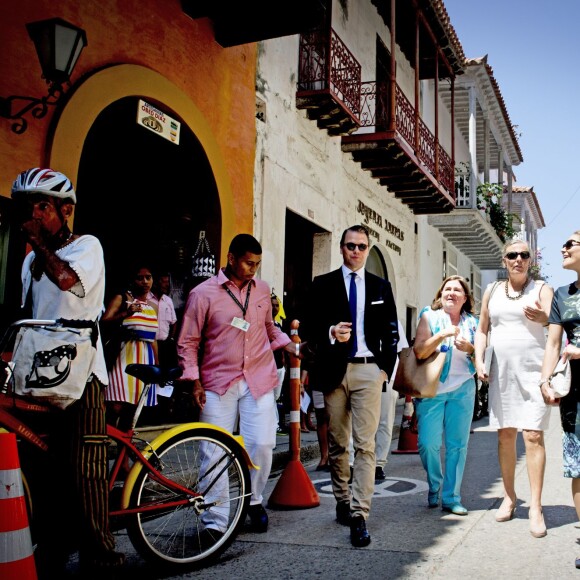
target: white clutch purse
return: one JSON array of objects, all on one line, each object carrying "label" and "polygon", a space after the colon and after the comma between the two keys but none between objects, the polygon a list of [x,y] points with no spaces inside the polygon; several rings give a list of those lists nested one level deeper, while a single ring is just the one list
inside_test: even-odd
[{"label": "white clutch purse", "polygon": [[489,377],[490,374],[492,361],[493,357],[493,346],[489,345],[491,346],[486,347],[486,348],[484,352],[484,360],[485,374]]},{"label": "white clutch purse", "polygon": [[565,396],[569,393],[571,384],[571,370],[569,361],[563,362],[561,358],[550,377],[550,385],[553,390],[556,397],[561,398]]}]

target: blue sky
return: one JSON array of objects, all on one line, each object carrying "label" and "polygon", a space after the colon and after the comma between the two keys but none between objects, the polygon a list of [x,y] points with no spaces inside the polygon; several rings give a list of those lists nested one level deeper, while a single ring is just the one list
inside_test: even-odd
[{"label": "blue sky", "polygon": [[578,62],[580,55],[580,0],[533,1],[525,0],[443,0],[452,24],[468,59],[487,55],[505,102],[508,113],[518,135],[524,162],[514,168],[516,180],[514,185],[533,187],[538,198],[546,226],[539,231],[539,247],[542,253],[543,272],[549,276],[548,281],[554,287],[566,285],[576,278],[576,274],[562,269],[560,248],[572,232],[580,229],[580,103],[580,69]]}]

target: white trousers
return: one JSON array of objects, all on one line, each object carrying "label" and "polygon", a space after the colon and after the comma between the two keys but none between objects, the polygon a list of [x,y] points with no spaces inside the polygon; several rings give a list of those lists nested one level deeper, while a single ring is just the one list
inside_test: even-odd
[{"label": "white trousers", "polygon": [[274,400],[275,420],[276,421],[275,428],[275,434],[277,431],[280,419],[278,409],[278,400],[280,397],[282,389],[285,376],[286,369],[284,367],[277,369],[278,383],[273,392],[274,396]]},{"label": "white trousers", "polygon": [[251,505],[261,504],[263,500],[262,494],[266,486],[271,469],[273,452],[276,441],[276,429],[275,404],[273,390],[258,399],[254,399],[245,380],[241,380],[230,387],[224,395],[220,396],[210,391],[206,391],[206,404],[200,415],[200,421],[217,425],[231,432],[235,429],[239,417],[239,431],[244,440],[245,446],[253,463],[259,466],[259,470],[251,469],[251,484],[252,490]]},{"label": "white trousers", "polygon": [[391,444],[396,409],[396,405],[398,397],[398,392],[393,391],[391,383],[387,384],[386,392],[381,392],[381,411],[379,424],[375,438],[375,443],[376,465],[384,468],[387,462]]}]

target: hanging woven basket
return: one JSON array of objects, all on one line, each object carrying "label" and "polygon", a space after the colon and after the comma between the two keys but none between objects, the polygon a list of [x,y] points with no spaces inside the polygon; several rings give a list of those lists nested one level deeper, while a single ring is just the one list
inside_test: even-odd
[{"label": "hanging woven basket", "polygon": [[200,278],[209,278],[216,274],[215,256],[211,251],[204,231],[200,231],[198,246],[192,259],[192,276]]}]

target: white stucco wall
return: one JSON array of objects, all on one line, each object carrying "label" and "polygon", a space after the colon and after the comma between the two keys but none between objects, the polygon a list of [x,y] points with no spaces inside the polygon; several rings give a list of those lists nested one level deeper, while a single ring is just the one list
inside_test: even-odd
[{"label": "white stucco wall", "polygon": [[[395,294],[399,317],[403,322],[408,306],[417,312],[431,301],[442,280],[444,248],[450,246],[436,228],[428,225],[426,216],[416,216],[357,163],[353,161],[352,154],[341,152],[341,138],[331,136],[295,107],[298,67],[299,36],[289,36],[259,43],[257,93],[258,99],[263,101],[264,120],[257,120],[257,151],[255,169],[255,232],[265,248],[260,276],[278,290],[283,290],[284,273],[285,217],[287,208],[328,232],[319,245],[315,244],[314,273],[325,272],[338,267],[342,262],[339,247],[340,236],[345,228],[356,223],[363,223],[375,231],[371,239],[383,256]],[[376,36],[367,30],[378,30],[388,48],[390,43],[387,31],[373,6],[369,11],[370,1],[348,3],[349,11],[346,25],[338,2],[333,3],[333,28],[363,66],[362,81],[372,81],[375,75]],[[414,71],[398,50],[397,81],[413,102]],[[474,265],[457,251],[458,273],[469,278]],[[448,125],[449,112],[441,102],[440,107],[440,127]],[[445,128],[446,147],[450,153],[450,130]],[[462,154],[468,153],[467,143],[461,143]],[[359,212],[360,203],[368,212],[366,217]],[[359,25],[365,27],[365,34],[361,36]],[[432,100],[432,93],[428,90],[425,96]],[[456,143],[460,136],[456,130]]]},{"label": "white stucco wall", "polygon": [[[282,289],[284,276],[284,228],[286,208],[313,222],[331,234],[330,251],[323,256],[317,256],[315,268],[326,271],[336,268],[343,262],[338,248],[340,236],[345,228],[356,223],[364,223],[379,235],[371,240],[377,244],[386,262],[391,264],[395,277],[392,281],[397,298],[398,314],[403,317],[407,304],[417,305],[417,276],[416,241],[414,231],[415,217],[410,210],[353,161],[352,156],[341,151],[341,140],[318,128],[316,122],[307,119],[305,111],[296,110],[295,103],[299,36],[292,36],[260,42],[258,94],[265,104],[265,122],[257,121],[257,150],[255,170],[255,232],[265,248],[260,276],[276,288]],[[359,201],[380,216],[379,224],[368,220],[358,210]],[[402,232],[403,241],[385,230],[386,220]],[[400,249],[400,253],[391,247],[392,243]]]}]

